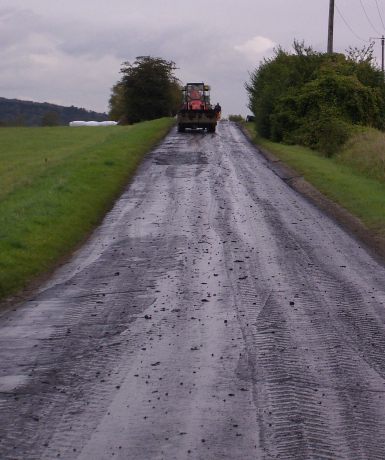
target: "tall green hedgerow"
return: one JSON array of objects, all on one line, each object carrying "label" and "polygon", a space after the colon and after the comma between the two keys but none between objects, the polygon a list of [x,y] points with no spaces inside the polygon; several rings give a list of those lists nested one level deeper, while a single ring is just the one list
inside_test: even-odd
[{"label": "tall green hedgerow", "polygon": [[251,80],[246,86],[249,96],[249,107],[255,115],[256,128],[259,134],[271,140],[304,145],[321,151],[328,155],[333,154],[347,140],[354,125],[361,125],[384,129],[385,101],[385,86],[382,74],[373,64],[372,55],[360,60],[353,54],[346,56],[342,54],[326,54],[317,52],[301,43],[294,42],[294,53],[289,53],[280,48],[276,50],[273,58],[264,60],[261,64],[251,75]]}]

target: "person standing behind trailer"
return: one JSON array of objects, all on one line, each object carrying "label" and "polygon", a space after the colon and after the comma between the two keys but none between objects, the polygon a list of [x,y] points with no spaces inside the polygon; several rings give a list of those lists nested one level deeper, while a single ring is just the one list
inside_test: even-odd
[{"label": "person standing behind trailer", "polygon": [[217,103],[214,108],[214,111],[216,115],[217,119],[220,119],[221,115],[221,107],[219,103]]}]

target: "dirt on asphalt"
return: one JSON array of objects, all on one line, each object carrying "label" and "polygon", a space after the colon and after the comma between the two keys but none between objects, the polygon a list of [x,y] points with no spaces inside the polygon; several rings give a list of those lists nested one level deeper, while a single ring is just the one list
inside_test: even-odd
[{"label": "dirt on asphalt", "polygon": [[222,121],[216,134],[191,133],[179,134],[175,130],[146,158],[132,183],[85,246],[28,301],[0,316],[0,459],[24,460],[187,459],[305,459],[385,459],[385,269],[354,238],[290,187],[270,169],[270,164],[248,141],[236,125]]},{"label": "dirt on asphalt", "polygon": [[[385,239],[381,234],[370,229],[358,218],[337,203],[327,197],[317,189],[295,170],[290,167],[273,154],[264,148],[258,145],[258,150],[268,161],[269,168],[273,171],[292,188],[305,197],[334,220],[338,222],[345,230],[355,237],[359,239],[379,262],[384,266],[385,256]],[[239,126],[241,130],[250,141],[252,143],[256,142],[253,136],[244,125],[240,124]]]}]

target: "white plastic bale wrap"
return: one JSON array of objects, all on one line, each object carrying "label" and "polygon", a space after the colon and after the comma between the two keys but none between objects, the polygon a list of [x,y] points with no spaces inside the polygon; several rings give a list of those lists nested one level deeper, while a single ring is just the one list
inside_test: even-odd
[{"label": "white plastic bale wrap", "polygon": [[113,121],[104,121],[100,122],[94,121],[73,121],[69,123],[69,126],[73,127],[88,126],[114,126],[118,124],[117,122]]}]

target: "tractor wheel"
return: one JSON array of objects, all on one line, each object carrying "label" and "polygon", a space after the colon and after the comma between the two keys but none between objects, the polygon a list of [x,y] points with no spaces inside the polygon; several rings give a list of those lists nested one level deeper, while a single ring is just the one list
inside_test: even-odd
[{"label": "tractor wheel", "polygon": [[214,124],[212,124],[208,126],[207,131],[210,133],[215,133],[216,129],[216,125]]},{"label": "tractor wheel", "polygon": [[178,132],[183,133],[185,132],[185,127],[183,125],[179,124],[178,127]]}]

